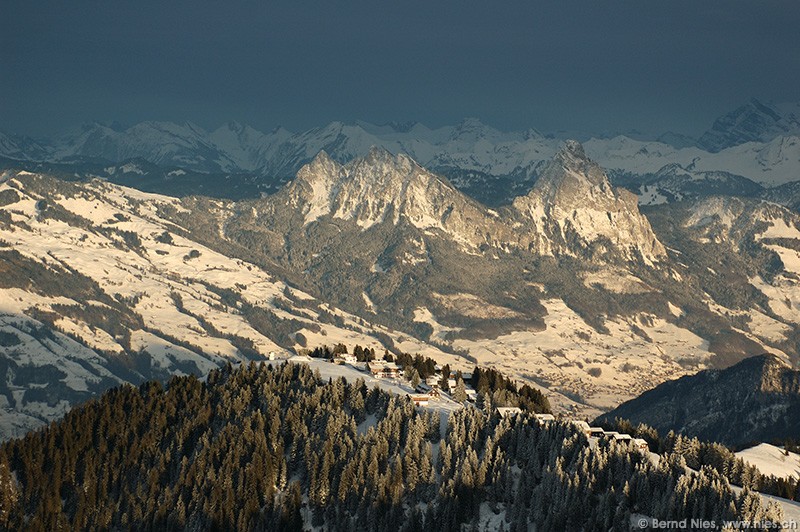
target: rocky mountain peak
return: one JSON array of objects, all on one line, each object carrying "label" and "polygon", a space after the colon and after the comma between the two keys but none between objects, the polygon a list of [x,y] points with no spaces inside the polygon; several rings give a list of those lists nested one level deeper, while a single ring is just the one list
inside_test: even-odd
[{"label": "rocky mountain peak", "polygon": [[340,164],[331,158],[329,154],[325,150],[321,150],[309,163],[301,168],[298,172],[298,177],[302,174],[316,175],[320,173],[320,171],[327,172],[335,168],[337,172],[341,168]]},{"label": "rocky mountain peak", "polygon": [[578,141],[568,140],[545,167],[529,195],[541,197],[548,203],[562,203],[567,202],[571,205],[583,202],[586,196],[609,195],[614,196],[614,192],[605,173],[598,164],[588,158],[583,147]]},{"label": "rocky mountain peak", "polygon": [[784,113],[776,107],[753,98],[747,103],[719,118],[715,121],[711,129],[704,133],[698,141],[699,146],[711,152],[718,152],[726,148],[749,142],[768,142],[780,136],[800,134],[800,121],[791,113]]},{"label": "rocky mountain peak", "polygon": [[374,193],[383,193],[387,191],[375,190],[375,186],[388,187],[398,193],[407,181],[414,180],[420,180],[425,181],[438,178],[418,165],[415,161],[405,154],[394,155],[383,147],[372,146],[364,157],[357,157],[344,165],[346,175],[353,184]]},{"label": "rocky mountain peak", "polygon": [[582,161],[589,160],[585,153],[585,151],[581,143],[575,140],[569,139],[564,142],[562,147],[559,151],[557,156],[564,156],[568,155],[578,160]]},{"label": "rocky mountain peak", "polygon": [[558,242],[566,253],[574,252],[576,248],[592,249],[599,243],[604,253],[621,254],[630,258],[639,255],[651,260],[665,256],[665,250],[655,235],[647,219],[638,211],[638,197],[626,190],[613,187],[601,167],[587,156],[580,142],[570,140],[565,142],[555,156],[545,167],[530,193],[515,200],[512,206],[524,217],[529,218],[558,246]]},{"label": "rocky mountain peak", "polygon": [[444,178],[427,171],[405,154],[394,155],[383,148],[371,148],[366,155],[341,165],[322,152],[299,172],[296,179],[287,188],[291,201],[304,215],[306,225],[324,216],[355,221],[363,230],[388,220],[396,224],[402,219],[421,229],[438,228],[449,234],[456,240],[474,247],[488,243],[493,246],[519,246],[542,254],[559,255],[621,256],[631,259],[643,257],[651,262],[666,254],[645,217],[639,213],[636,196],[626,191],[612,187],[602,169],[588,158],[579,142],[568,142],[550,163],[532,191],[514,202],[513,208],[501,215],[471,200],[456,189]]},{"label": "rocky mountain peak", "polygon": [[470,201],[443,179],[427,171],[406,155],[394,155],[381,147],[372,147],[365,156],[356,158],[341,166],[322,150],[312,161],[301,169],[296,178],[287,188],[290,197],[297,206],[302,208],[308,224],[324,215],[353,220],[364,229],[391,217],[395,223],[403,216],[416,225],[427,227],[438,224],[444,210],[455,203],[473,205]]}]

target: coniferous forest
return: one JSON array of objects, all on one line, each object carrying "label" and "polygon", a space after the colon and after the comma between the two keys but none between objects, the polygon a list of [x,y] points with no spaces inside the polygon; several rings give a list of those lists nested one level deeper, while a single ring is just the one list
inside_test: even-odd
[{"label": "coniferous forest", "polygon": [[69,413],[62,421],[0,446],[0,528],[14,530],[311,530],[460,530],[464,529],[549,530],[628,530],[632,513],[660,519],[778,519],[780,510],[773,506],[764,508],[758,495],[747,490],[736,496],[720,473],[707,465],[691,471],[680,454],[667,454],[657,462],[645,453],[601,440],[594,445],[575,426],[557,421],[541,425],[527,412],[501,419],[488,404],[460,409],[443,418],[438,412],[416,408],[409,399],[366,387],[364,382],[324,381],[303,364],[251,365],[213,371],[204,382],[194,377],[174,377],[165,385],[153,381],[138,388],[123,385]]}]

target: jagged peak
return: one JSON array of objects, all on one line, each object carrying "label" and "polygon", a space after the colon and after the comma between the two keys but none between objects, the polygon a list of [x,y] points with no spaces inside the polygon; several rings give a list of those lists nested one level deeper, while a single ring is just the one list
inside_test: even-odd
[{"label": "jagged peak", "polygon": [[373,171],[382,173],[391,172],[400,173],[406,175],[410,174],[415,168],[421,169],[423,168],[410,157],[403,153],[394,154],[382,146],[378,146],[372,145],[364,157],[356,157],[346,164],[345,167],[349,172],[357,171]]},{"label": "jagged peak", "polygon": [[394,155],[388,150],[384,147],[375,145],[371,145],[369,149],[365,159],[367,160],[382,161],[394,159]]},{"label": "jagged peak", "polygon": [[302,180],[309,181],[316,179],[322,175],[328,176],[337,173],[341,169],[341,165],[337,161],[333,160],[325,150],[320,150],[314,158],[302,167],[300,169],[297,174],[297,178]]},{"label": "jagged peak", "polygon": [[572,157],[578,159],[589,160],[585,153],[585,151],[581,143],[575,140],[569,139],[564,142],[564,143],[559,153],[562,154],[568,154]]},{"label": "jagged peak", "polygon": [[[613,247],[625,257],[634,257],[638,255],[651,262],[665,255],[665,250],[653,232],[646,218],[639,212],[636,196],[628,191],[612,187],[607,176],[600,166],[588,158],[581,144],[573,139],[564,143],[557,153],[545,167],[530,193],[514,200],[513,206],[520,216],[533,222],[556,241],[563,240],[563,248],[569,250],[572,244],[567,243],[567,229],[578,235],[587,244],[597,241],[601,237],[612,243]],[[559,227],[553,232],[552,225]]]},{"label": "jagged peak", "polygon": [[290,201],[302,208],[306,224],[328,214],[338,218],[355,220],[363,229],[385,220],[389,214],[396,224],[403,216],[419,226],[441,225],[442,209],[454,202],[474,207],[473,203],[444,179],[426,170],[405,154],[394,154],[379,146],[373,146],[366,155],[352,159],[343,165],[335,161],[324,151],[320,151],[315,158],[299,171],[296,179],[287,185],[287,191]]},{"label": "jagged peak", "polygon": [[551,195],[556,193],[567,181],[574,182],[578,184],[582,183],[587,187],[598,186],[605,191],[612,189],[605,173],[598,164],[588,158],[581,143],[574,140],[566,140],[562,146],[551,161],[546,166],[535,186],[531,193]]},{"label": "jagged peak", "polygon": [[340,164],[332,158],[325,149],[318,151],[317,155],[305,166],[316,167],[328,167],[333,165],[337,166]]}]

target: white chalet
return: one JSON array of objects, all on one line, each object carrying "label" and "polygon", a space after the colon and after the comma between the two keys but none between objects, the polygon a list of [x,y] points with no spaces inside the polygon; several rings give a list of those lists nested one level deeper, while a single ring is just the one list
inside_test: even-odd
[{"label": "white chalet", "polygon": [[430,398],[429,394],[408,394],[409,396],[417,407],[423,407],[428,406]]},{"label": "white chalet", "polygon": [[402,377],[402,370],[395,363],[386,363],[382,365],[378,364],[370,363],[370,372],[377,378],[383,378],[390,379]]}]

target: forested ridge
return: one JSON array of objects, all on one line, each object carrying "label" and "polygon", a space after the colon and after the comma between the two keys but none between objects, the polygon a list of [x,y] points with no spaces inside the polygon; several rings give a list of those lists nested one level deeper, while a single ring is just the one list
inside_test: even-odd
[{"label": "forested ridge", "polygon": [[[600,426],[646,440],[651,449],[655,449],[661,454],[670,453],[682,456],[690,468],[697,469],[707,466],[716,470],[732,484],[790,500],[800,501],[800,480],[793,476],[779,477],[763,474],[753,465],[736,456],[733,450],[721,443],[704,441],[671,431],[665,436],[661,436],[654,428],[642,423],[634,426],[629,420],[616,419],[612,422],[601,420]],[[799,449],[797,443],[789,441],[782,444],[787,452],[790,448],[796,453]]]},{"label": "forested ridge", "polygon": [[584,434],[568,423],[538,424],[528,412],[506,419],[494,414],[490,403],[482,409],[470,406],[451,413],[446,427],[441,427],[438,412],[416,408],[409,399],[366,387],[363,381],[323,380],[303,364],[252,364],[212,371],[205,382],[193,377],[173,377],[165,386],[157,382],[119,387],[71,411],[63,420],[0,446],[0,527],[12,530],[101,529],[186,530],[301,530],[319,527],[330,530],[442,530],[477,529],[487,525],[525,531],[533,523],[540,530],[628,530],[631,512],[658,518],[758,519],[779,517],[777,508],[763,508],[757,493],[734,494],[720,473],[708,466],[692,472],[679,454],[668,454],[656,464],[644,453],[603,441],[592,447]]}]

